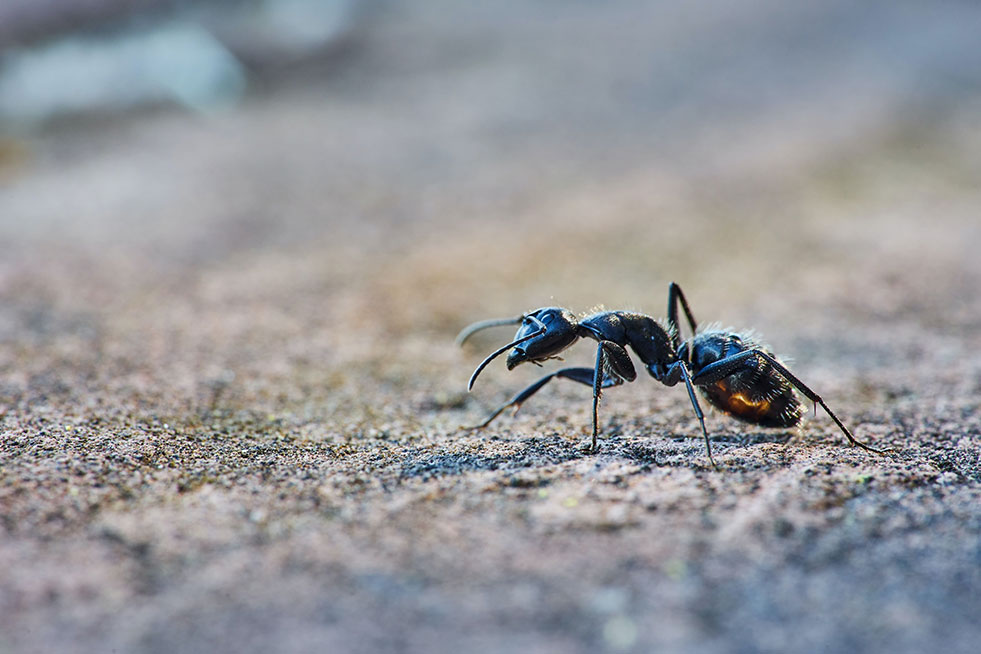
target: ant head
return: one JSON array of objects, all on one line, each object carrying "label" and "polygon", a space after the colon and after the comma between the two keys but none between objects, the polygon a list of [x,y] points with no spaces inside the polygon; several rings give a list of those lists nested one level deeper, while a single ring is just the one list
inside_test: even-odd
[{"label": "ant head", "polygon": [[508,356],[506,362],[507,368],[511,370],[521,363],[529,361],[536,364],[556,356],[571,345],[578,339],[576,318],[570,311],[555,307],[547,307],[523,315],[521,324],[514,338],[515,346]]},{"label": "ant head", "polygon": [[540,365],[540,362],[556,356],[575,342],[578,337],[578,323],[576,317],[570,312],[560,308],[551,307],[539,309],[515,318],[493,319],[473,323],[460,332],[457,338],[459,344],[464,343],[472,334],[487,328],[508,325],[521,324],[514,340],[491,354],[476,368],[469,381],[468,389],[472,389],[476,379],[484,368],[498,356],[514,348],[507,359],[507,366],[509,370],[521,363],[528,361]]}]

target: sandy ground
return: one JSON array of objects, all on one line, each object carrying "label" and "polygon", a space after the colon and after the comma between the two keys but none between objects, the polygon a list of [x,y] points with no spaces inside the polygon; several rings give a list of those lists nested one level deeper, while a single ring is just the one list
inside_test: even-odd
[{"label": "sandy ground", "polygon": [[[0,194],[0,652],[649,652],[974,652],[981,637],[981,256],[981,135],[976,98],[909,108],[878,88],[844,108],[789,99],[716,119],[712,87],[669,112],[630,93],[649,70],[623,64],[660,55],[657,46],[623,10],[599,15],[581,7],[554,26],[542,16],[494,22],[480,15],[447,34],[438,9],[376,21],[356,51],[259,92],[233,112],[210,117],[161,112],[65,125],[5,141]],[[600,305],[664,315],[669,281],[681,282],[699,320],[758,329],[861,438],[896,451],[881,458],[850,447],[821,412],[798,431],[761,430],[713,413],[707,418],[720,471],[709,466],[685,392],[644,378],[603,396],[601,452],[586,454],[590,390],[555,382],[520,411],[479,432],[462,431],[541,372],[494,362],[469,395],[465,383],[479,360],[511,336],[509,328],[483,333],[461,351],[452,339],[470,321],[556,304],[583,312]],[[618,55],[590,56],[590,34],[621,39]],[[585,343],[568,353],[571,365],[590,365],[594,351]]]}]

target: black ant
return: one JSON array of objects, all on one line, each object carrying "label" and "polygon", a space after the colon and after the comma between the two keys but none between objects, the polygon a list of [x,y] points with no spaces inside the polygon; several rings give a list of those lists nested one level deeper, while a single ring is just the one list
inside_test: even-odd
[{"label": "black ant", "polygon": [[[702,411],[694,391],[696,386],[709,403],[726,414],[749,423],[771,428],[788,428],[799,424],[805,411],[794,389],[825,410],[852,445],[880,455],[886,452],[857,440],[820,397],[794,375],[755,336],[714,329],[700,331],[681,288],[673,281],[669,287],[667,326],[646,315],[625,311],[603,311],[578,319],[570,310],[554,307],[541,308],[514,318],[485,320],[472,324],[461,331],[456,340],[461,345],[474,333],[490,327],[520,324],[514,340],[491,354],[477,367],[469,381],[468,390],[472,388],[477,377],[493,359],[512,349],[505,362],[509,370],[526,361],[540,366],[543,361],[555,358],[581,338],[590,338],[598,342],[594,367],[566,367],[544,376],[494,411],[477,429],[485,427],[509,406],[516,410],[553,378],[566,378],[593,388],[591,453],[597,451],[597,411],[602,389],[634,381],[637,375],[626,346],[630,346],[653,378],[667,386],[685,383],[694,412],[700,423],[709,459],[716,468]],[[680,303],[692,333],[688,340],[681,341],[677,310]]]}]

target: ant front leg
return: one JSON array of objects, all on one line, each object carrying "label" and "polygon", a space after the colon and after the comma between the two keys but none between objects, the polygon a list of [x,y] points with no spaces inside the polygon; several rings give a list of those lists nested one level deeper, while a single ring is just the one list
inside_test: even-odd
[{"label": "ant front leg", "polygon": [[609,370],[611,374],[608,376],[617,379],[617,384],[627,381],[634,381],[636,377],[636,372],[629,355],[623,347],[613,341],[601,340],[598,344],[592,383],[593,389],[592,420],[592,443],[589,451],[593,453],[598,451],[597,439],[598,431],[598,407],[601,391],[604,386],[605,371]]},{"label": "ant front leg", "polygon": [[[586,367],[568,367],[544,376],[517,394],[510,400],[499,407],[483,422],[465,429],[471,430],[482,429],[488,425],[503,412],[510,407],[515,407],[512,415],[517,413],[522,404],[554,378],[565,378],[591,387],[594,386],[594,369]],[[621,384],[623,379],[616,377],[605,377],[601,386],[605,388]]]}]

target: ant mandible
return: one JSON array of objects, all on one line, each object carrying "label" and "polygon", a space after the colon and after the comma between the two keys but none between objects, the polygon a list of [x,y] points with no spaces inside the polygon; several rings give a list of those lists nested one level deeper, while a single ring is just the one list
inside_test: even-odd
[{"label": "ant mandible", "polygon": [[[554,378],[563,378],[591,386],[593,391],[591,452],[597,452],[597,409],[602,390],[636,380],[637,372],[625,346],[630,346],[654,379],[669,387],[684,381],[695,415],[699,419],[709,461],[716,467],[704,419],[694,388],[698,388],[709,403],[726,414],[749,423],[771,428],[788,428],[800,424],[805,410],[794,389],[825,410],[852,445],[880,455],[886,452],[857,440],[821,398],[792,373],[753,335],[714,329],[700,331],[680,286],[672,282],[669,287],[667,325],[663,326],[648,315],[625,311],[603,311],[578,319],[569,309],[546,307],[512,318],[487,320],[474,323],[462,330],[455,341],[461,345],[474,333],[490,327],[520,324],[514,340],[491,354],[476,368],[467,385],[470,391],[479,374],[493,359],[512,349],[505,362],[509,370],[526,361],[540,366],[543,361],[555,358],[581,338],[590,338],[598,342],[594,367],[567,367],[546,375],[523,390],[493,412],[477,429],[485,427],[507,408],[513,407],[515,414],[522,404]],[[678,319],[679,303],[693,335],[688,340],[681,341]]]}]

